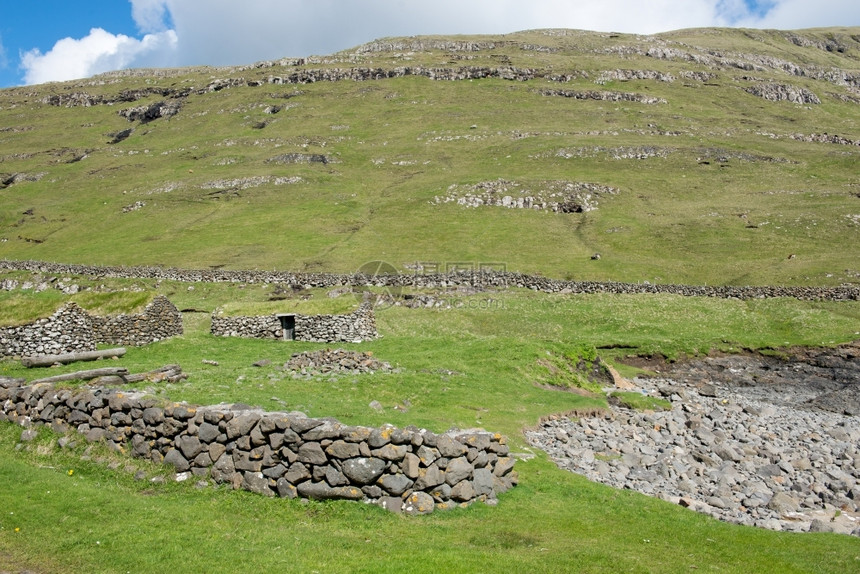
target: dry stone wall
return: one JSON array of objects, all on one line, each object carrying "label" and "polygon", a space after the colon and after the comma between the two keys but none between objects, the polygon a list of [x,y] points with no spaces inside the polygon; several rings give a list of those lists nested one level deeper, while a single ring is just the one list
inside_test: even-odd
[{"label": "dry stone wall", "polygon": [[112,449],[173,466],[178,474],[205,478],[269,496],[360,500],[376,503],[392,511],[419,514],[466,505],[478,500],[495,505],[498,495],[517,484],[517,476],[504,436],[478,429],[437,434],[412,427],[401,429],[389,425],[378,428],[345,425],[333,419],[313,419],[300,412],[268,412],[236,406],[193,406],[183,403],[162,404],[139,393],[100,388],[58,389],[49,384],[22,386],[19,381],[0,379],[0,420],[30,426],[44,424],[59,432],[76,431],[90,442],[104,440]]},{"label": "dry stone wall", "polygon": [[[295,315],[294,340],[314,342],[358,342],[378,338],[373,309],[369,303],[362,303],[354,313],[341,315]],[[269,339],[284,339],[284,330],[278,315],[225,317],[216,313],[212,315],[211,333],[214,335]]]},{"label": "dry stone wall", "polygon": [[183,333],[182,317],[181,313],[165,296],[159,295],[152,300],[140,314],[123,314],[103,317],[97,316],[91,317],[96,340],[100,343],[137,346],[147,344],[174,336]]},{"label": "dry stone wall", "polygon": [[860,300],[860,285],[828,287],[747,286],[692,286],[688,285],[563,280],[514,272],[494,271],[402,274],[369,276],[361,274],[301,273],[273,271],[208,269],[193,270],[172,268],[96,266],[29,261],[0,260],[0,270],[4,269],[66,275],[83,275],[96,278],[104,277],[142,279],[155,279],[192,282],[274,283],[298,285],[308,288],[328,288],[346,286],[370,287],[377,286],[430,288],[485,287],[496,288],[515,287],[550,293],[575,293],[579,294],[600,293],[629,294],[643,293],[742,299],[785,297],[803,300]]},{"label": "dry stone wall", "polygon": [[110,316],[104,317],[92,315],[73,302],[66,303],[51,316],[26,325],[0,328],[0,356],[36,356],[95,350],[97,344],[142,345],[183,333],[181,313],[165,296],[158,296],[139,314]]},{"label": "dry stone wall", "polygon": [[74,302],[69,302],[63,306],[50,316],[25,325],[0,328],[0,356],[36,356],[95,350],[96,346],[92,322],[93,317]]}]

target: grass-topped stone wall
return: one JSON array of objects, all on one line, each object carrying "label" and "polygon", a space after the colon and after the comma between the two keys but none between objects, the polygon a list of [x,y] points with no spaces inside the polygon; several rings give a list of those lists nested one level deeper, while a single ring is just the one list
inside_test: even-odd
[{"label": "grass-topped stone wall", "polygon": [[258,316],[225,316],[217,312],[212,315],[211,331],[212,335],[268,339],[290,339],[313,342],[359,342],[378,338],[373,308],[370,303],[364,302],[353,313],[336,315],[325,314],[317,315],[294,314],[290,323],[291,333],[285,334],[286,329],[279,315],[273,314]]},{"label": "grass-topped stone wall", "polygon": [[14,356],[25,357],[95,350],[97,344],[144,345],[183,333],[182,314],[165,296],[159,295],[152,300],[141,313],[104,316],[90,314],[74,302],[67,302],[50,316],[24,325],[0,328],[0,356]]},{"label": "grass-topped stone wall", "polygon": [[207,478],[260,494],[290,498],[362,500],[379,504],[392,511],[420,515],[481,501],[494,505],[499,495],[514,486],[518,479],[504,436],[478,429],[437,434],[414,427],[399,429],[388,425],[377,428],[345,425],[333,419],[313,419],[300,412],[267,412],[246,407],[225,405],[198,407],[182,403],[164,403],[143,394],[103,388],[58,389],[50,384],[22,385],[19,379],[0,379],[0,420],[26,425],[47,424],[60,433],[76,430],[89,442],[104,440],[112,449],[174,466],[177,473]]},{"label": "grass-topped stone wall", "polygon": [[0,356],[36,356],[95,350],[96,343],[92,322],[92,316],[74,302],[67,302],[49,317],[39,319],[29,324],[0,328]]}]

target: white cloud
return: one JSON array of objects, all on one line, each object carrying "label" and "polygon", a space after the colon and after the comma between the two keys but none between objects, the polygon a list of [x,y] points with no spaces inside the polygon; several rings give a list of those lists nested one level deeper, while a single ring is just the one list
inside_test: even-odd
[{"label": "white cloud", "polygon": [[3,44],[2,34],[0,37],[0,70],[5,69],[8,65],[8,59],[6,54],[6,50]]},{"label": "white cloud", "polygon": [[166,0],[130,0],[132,7],[132,17],[141,32],[148,33],[152,33],[163,32],[169,28],[166,19],[169,14]]},{"label": "white cloud", "polygon": [[42,54],[37,48],[21,55],[21,66],[25,71],[25,82],[29,84],[67,80],[86,77],[103,72],[133,66],[151,65],[166,65],[174,57],[177,40],[174,31],[168,31],[157,34],[148,34],[140,40],[123,35],[115,35],[99,28],[93,28],[88,36],[78,40],[70,38],[59,40],[49,52]]},{"label": "white cloud", "polygon": [[432,34],[504,33],[533,28],[572,28],[605,31],[651,33],[689,27],[728,26],[795,28],[860,24],[860,3],[855,0],[721,0],[533,0],[436,0],[429,2],[402,0],[223,0],[130,0],[134,20],[144,37],[140,40],[95,29],[86,38],[60,40],[46,55],[34,50],[21,57],[27,83],[83,77],[120,67],[247,64],[260,60],[336,52],[385,36]]},{"label": "white cloud", "polygon": [[773,6],[764,15],[757,17],[750,17],[739,19],[737,25],[748,27],[783,29],[796,29],[816,27],[847,26],[860,26],[860,3],[855,0],[820,0],[816,1],[804,0],[777,0],[772,2]]}]

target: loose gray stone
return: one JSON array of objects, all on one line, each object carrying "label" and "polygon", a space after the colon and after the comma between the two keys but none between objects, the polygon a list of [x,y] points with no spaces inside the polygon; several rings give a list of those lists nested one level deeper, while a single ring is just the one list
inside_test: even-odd
[{"label": "loose gray stone", "polygon": [[346,459],[358,457],[360,454],[360,449],[358,445],[359,444],[351,443],[341,440],[337,440],[327,447],[324,451],[331,457],[339,459]]},{"label": "loose gray stone", "polygon": [[454,485],[451,489],[450,498],[462,502],[467,502],[475,498],[476,494],[471,481],[464,480]]},{"label": "loose gray stone", "polygon": [[770,500],[767,505],[768,508],[782,514],[798,511],[799,507],[799,502],[786,492],[777,492]]},{"label": "loose gray stone", "polygon": [[390,474],[384,474],[377,482],[383,489],[393,495],[398,496],[404,493],[407,489],[413,485],[413,481],[401,474],[392,475]]},{"label": "loose gray stone", "polygon": [[299,495],[306,498],[311,498],[320,500],[333,499],[362,500],[364,495],[360,489],[352,486],[331,487],[324,482],[314,482],[308,481],[302,483],[297,486],[297,490]]},{"label": "loose gray stone", "polygon": [[261,472],[245,472],[242,485],[244,489],[267,496],[274,496],[274,493],[269,486],[269,481]]},{"label": "loose gray stone", "polygon": [[220,434],[220,431],[217,425],[209,424],[211,423],[204,422],[198,427],[197,436],[199,440],[205,443],[210,443],[216,440]]},{"label": "loose gray stone", "polygon": [[190,469],[189,461],[184,458],[179,450],[174,448],[169,450],[165,455],[163,461],[166,464],[170,464],[174,466],[177,472],[184,472]]},{"label": "loose gray stone", "polygon": [[437,465],[433,464],[425,469],[419,469],[419,475],[415,482],[415,488],[419,490],[427,490],[427,489],[441,484],[445,482],[445,474],[439,469]]},{"label": "loose gray stone", "polygon": [[491,471],[485,468],[478,468],[474,470],[472,483],[476,496],[489,495],[493,494],[494,486],[493,475]]},{"label": "loose gray stone", "polygon": [[342,463],[342,472],[353,482],[364,485],[369,484],[377,479],[382,473],[386,466],[385,461],[373,458],[360,457],[347,460]]},{"label": "loose gray stone", "polygon": [[203,450],[203,446],[197,436],[191,436],[187,435],[179,437],[175,442],[185,458],[190,460],[194,458]]},{"label": "loose gray stone", "polygon": [[433,497],[424,492],[418,491],[409,495],[403,503],[403,511],[409,515],[424,515],[432,513],[436,507]]},{"label": "loose gray stone", "polygon": [[462,456],[466,454],[468,450],[466,446],[447,435],[440,435],[438,438],[436,447],[442,457],[450,458],[454,458]]},{"label": "loose gray stone", "polygon": [[449,461],[445,471],[445,482],[452,486],[465,479],[471,478],[474,468],[466,459],[465,457],[460,457]]},{"label": "loose gray stone", "polygon": [[393,513],[400,513],[403,508],[403,501],[400,497],[392,496],[385,496],[380,498],[378,502],[379,505],[386,510]]},{"label": "loose gray stone", "polygon": [[401,467],[406,476],[414,480],[418,478],[420,473],[420,460],[418,456],[410,452],[405,454]]},{"label": "loose gray stone", "polygon": [[297,462],[291,465],[288,471],[283,477],[292,484],[296,484],[311,477],[311,473],[304,464]]},{"label": "loose gray stone", "polygon": [[397,461],[402,460],[408,451],[408,447],[404,445],[389,444],[377,449],[371,450],[371,456],[390,461]]},{"label": "loose gray stone", "polygon": [[510,457],[500,457],[494,466],[493,474],[497,476],[504,476],[512,470],[514,466],[514,459]]},{"label": "loose gray stone", "polygon": [[327,457],[320,444],[316,442],[309,442],[300,446],[298,452],[298,459],[300,462],[317,465],[324,465],[327,461]]},{"label": "loose gray stone", "polygon": [[228,439],[232,440],[237,438],[237,437],[249,435],[251,430],[257,423],[260,419],[260,415],[256,413],[247,413],[236,416],[227,423],[226,432]]},{"label": "loose gray stone", "polygon": [[833,532],[834,530],[832,525],[820,519],[814,519],[810,524],[808,532]]}]

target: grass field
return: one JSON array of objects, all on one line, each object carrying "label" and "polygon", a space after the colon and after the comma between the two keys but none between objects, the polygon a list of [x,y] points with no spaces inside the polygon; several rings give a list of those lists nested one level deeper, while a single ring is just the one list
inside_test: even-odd
[{"label": "grass field", "polygon": [[[392,515],[378,508],[352,503],[308,503],[266,498],[222,488],[199,489],[188,483],[152,483],[149,478],[166,475],[166,469],[79,444],[76,449],[61,449],[46,429],[35,442],[17,448],[20,428],[4,424],[0,430],[0,469],[5,487],[0,495],[0,568],[31,565],[37,572],[150,572],[163,569],[208,572],[233,572],[237,560],[253,568],[295,571],[374,572],[502,571],[677,572],[688,570],[766,572],[852,572],[860,559],[860,541],[848,536],[783,534],[724,524],[662,501],[601,486],[556,468],[543,454],[517,464],[521,484],[501,497],[498,507],[478,506],[416,519]],[[548,295],[514,290],[482,293],[459,299],[460,307],[448,310],[393,307],[378,311],[379,340],[346,347],[367,350],[401,370],[397,373],[295,380],[278,367],[296,351],[322,348],[327,345],[211,337],[206,313],[186,313],[186,335],[131,350],[118,363],[136,373],[178,361],[189,375],[188,381],[148,389],[155,396],[201,404],[239,401],[272,410],[301,410],[312,416],[333,416],[348,424],[417,426],[436,431],[479,426],[508,435],[514,452],[531,452],[520,432],[546,415],[605,406],[605,399],[545,388],[549,377],[541,359],[598,354],[632,376],[636,372],[618,362],[626,355],[659,354],[677,358],[710,350],[836,344],[856,339],[860,316],[858,302],[818,303],[789,300],[734,301],[666,296]],[[212,310],[234,299],[265,301],[275,287],[205,284],[186,285],[163,282],[157,288],[183,307]],[[0,375],[33,378],[36,374],[9,360],[0,362]],[[51,369],[52,373],[75,371],[79,364]],[[267,368],[251,366],[263,357],[273,361]],[[374,399],[384,406],[381,412],[368,407]],[[142,470],[148,480],[134,480],[133,475]]]}]

